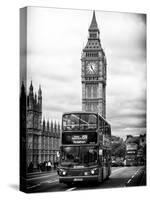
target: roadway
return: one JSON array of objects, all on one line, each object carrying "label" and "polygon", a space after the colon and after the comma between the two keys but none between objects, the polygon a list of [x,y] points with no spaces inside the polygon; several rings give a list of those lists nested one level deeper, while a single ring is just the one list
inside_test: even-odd
[{"label": "roadway", "polygon": [[32,192],[49,192],[64,191],[83,190],[109,188],[125,187],[130,186],[146,185],[146,174],[143,173],[143,167],[132,166],[134,167],[114,167],[113,166],[111,175],[108,180],[105,180],[104,182],[97,185],[92,185],[94,184],[89,185],[85,184],[77,184],[70,187],[64,184],[60,184],[59,181],[56,171],[39,174],[33,174],[27,177],[27,188],[29,193]]}]

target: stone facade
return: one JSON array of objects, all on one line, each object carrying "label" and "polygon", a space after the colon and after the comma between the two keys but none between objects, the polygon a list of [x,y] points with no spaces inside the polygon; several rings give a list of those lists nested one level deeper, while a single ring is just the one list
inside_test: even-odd
[{"label": "stone facade", "polygon": [[[42,119],[42,91],[40,86],[37,94],[33,92],[33,86],[31,81],[29,92],[26,96],[26,163],[28,168],[31,163],[32,163],[34,169],[38,168],[39,164],[50,161],[53,163],[57,161],[58,161],[57,152],[59,152],[60,140],[60,124],[55,122],[43,119],[43,122]],[[20,95],[25,94],[24,89],[22,94],[22,91]],[[24,88],[23,85],[22,88]]]},{"label": "stone facade", "polygon": [[85,111],[92,111],[97,112],[106,119],[106,66],[107,66],[105,54],[101,46],[100,37],[100,32],[98,28],[97,22],[96,21],[95,12],[94,10],[92,21],[88,31],[89,31],[89,35],[87,43],[85,47],[82,52],[81,62],[82,64],[82,76],[81,74],[82,82],[82,110]]}]

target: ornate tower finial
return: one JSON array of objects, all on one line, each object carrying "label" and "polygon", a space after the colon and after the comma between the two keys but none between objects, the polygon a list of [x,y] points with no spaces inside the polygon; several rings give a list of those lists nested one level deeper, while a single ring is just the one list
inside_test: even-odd
[{"label": "ornate tower finial", "polygon": [[52,136],[54,131],[53,130],[53,121],[51,119],[51,134]]},{"label": "ornate tower finial", "polygon": [[42,95],[41,85],[39,85],[38,96],[41,97]]},{"label": "ornate tower finial", "polygon": [[43,117],[43,131],[45,131],[45,117]]},{"label": "ornate tower finial", "polygon": [[30,88],[29,89],[31,93],[33,93],[33,89],[32,80],[31,81]]},{"label": "ornate tower finial", "polygon": [[54,126],[54,130],[55,136],[57,131],[57,126],[56,121],[55,119]]},{"label": "ornate tower finial", "polygon": [[39,85],[38,96],[38,101],[39,107],[39,111],[42,112],[42,94],[41,85]]},{"label": "ornate tower finial", "polygon": [[37,103],[37,94],[35,92],[35,103]]},{"label": "ornate tower finial", "polygon": [[95,9],[93,12],[93,15],[90,27],[89,26],[89,31],[92,30],[98,30],[98,27],[95,14]]},{"label": "ornate tower finial", "polygon": [[22,80],[21,89],[21,95],[24,94],[22,95],[26,94],[26,91],[25,86],[23,81]]},{"label": "ornate tower finial", "polygon": [[33,88],[32,81],[31,81],[29,89],[29,95],[28,99],[29,109],[33,109],[34,105],[34,99]]}]

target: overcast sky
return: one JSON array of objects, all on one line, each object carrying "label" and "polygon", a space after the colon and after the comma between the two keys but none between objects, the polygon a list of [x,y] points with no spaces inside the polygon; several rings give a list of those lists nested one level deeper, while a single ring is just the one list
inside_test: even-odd
[{"label": "overcast sky", "polygon": [[[88,33],[88,29],[92,19],[92,10],[74,10],[31,7],[28,9],[27,32],[27,82],[28,88],[32,79],[34,90],[36,93],[40,84],[42,88],[43,102],[43,116],[47,119],[60,120],[63,112],[70,111],[80,111],[82,102],[81,79],[81,52],[87,41]],[[112,126],[112,134],[124,137],[128,134],[137,134],[145,132],[146,122],[146,22],[145,15],[140,14],[122,13],[96,11],[96,17],[100,32],[101,44],[105,52],[107,60],[107,76],[106,101],[107,119]]]}]

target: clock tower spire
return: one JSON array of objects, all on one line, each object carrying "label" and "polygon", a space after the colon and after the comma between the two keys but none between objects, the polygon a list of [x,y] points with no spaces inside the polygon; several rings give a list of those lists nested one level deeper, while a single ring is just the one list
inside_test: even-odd
[{"label": "clock tower spire", "polygon": [[89,30],[98,30],[99,32],[97,22],[96,20],[95,11],[93,11],[93,16],[90,27],[89,26]]},{"label": "clock tower spire", "polygon": [[93,15],[92,20],[90,26],[88,30],[89,34],[87,43],[83,50],[82,51],[81,61],[82,65],[82,72],[81,76],[82,82],[82,110],[85,111],[89,111],[98,112],[102,117],[106,118],[106,64],[106,59],[105,54],[101,46],[100,37],[100,32],[97,23],[95,13],[95,11],[93,11]]}]

